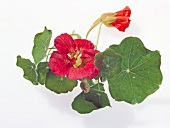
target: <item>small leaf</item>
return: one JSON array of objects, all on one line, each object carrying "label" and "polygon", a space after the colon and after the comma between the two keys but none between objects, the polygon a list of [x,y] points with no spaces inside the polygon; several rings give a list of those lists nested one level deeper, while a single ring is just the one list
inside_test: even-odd
[{"label": "small leaf", "polygon": [[50,72],[47,74],[45,85],[46,87],[47,88],[52,91],[56,92],[58,94],[62,93],[66,93],[73,90],[74,87],[76,87],[78,82],[74,80],[75,81],[71,80],[67,79],[69,78],[64,77],[60,77],[55,75],[54,73]]},{"label": "small leaf", "polygon": [[39,83],[42,85],[46,84],[45,83],[46,78],[47,74],[49,71],[49,69],[48,62],[40,62],[37,67],[38,79]]},{"label": "small leaf", "polygon": [[121,65],[120,65],[122,61],[122,59],[121,55],[118,54],[114,52],[115,51],[110,48],[108,48],[103,52],[98,53],[95,57],[95,64],[97,67],[98,68],[99,68],[101,75],[101,76],[103,80],[107,78],[108,79],[114,76],[114,74],[118,73],[118,71],[119,73],[121,69]]},{"label": "small leaf", "polygon": [[35,35],[34,40],[34,45],[32,51],[32,55],[34,59],[35,64],[37,64],[43,59],[47,56],[46,55],[50,42],[52,36],[52,32],[51,30],[47,30],[46,26],[44,30],[44,31]]},{"label": "small leaf", "polygon": [[158,51],[151,51],[145,48],[141,40],[135,37],[128,37],[123,40],[120,44],[121,45],[114,45],[110,46],[115,52],[122,55],[121,71],[113,76],[113,78],[108,80],[109,86],[109,90],[113,98],[118,101],[124,101],[133,104],[137,103],[141,103],[146,97],[158,90],[160,83],[161,85],[162,79],[162,74],[160,70],[161,58],[161,57]]},{"label": "small leaf", "polygon": [[73,102],[72,103],[72,108],[78,112],[82,114],[84,114],[92,112],[94,110],[98,109],[94,104],[86,100],[85,99],[85,95],[83,92],[76,97],[75,98]]},{"label": "small leaf", "polygon": [[21,56],[17,56],[17,61],[16,65],[21,68],[23,69],[24,73],[23,77],[28,80],[32,82],[34,85],[38,85],[37,75],[36,71],[36,67],[34,63],[33,63],[28,59],[21,58]]},{"label": "small leaf", "polygon": [[110,106],[110,103],[107,95],[104,91],[103,84],[99,83],[91,87],[89,92],[86,94],[85,95],[85,99],[90,102],[91,102],[98,108],[103,108],[107,106]]}]

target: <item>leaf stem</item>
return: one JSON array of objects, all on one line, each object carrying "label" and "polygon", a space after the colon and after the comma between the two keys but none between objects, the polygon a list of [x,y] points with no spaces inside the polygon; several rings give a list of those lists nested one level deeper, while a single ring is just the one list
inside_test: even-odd
[{"label": "leaf stem", "polygon": [[98,84],[97,82],[98,86],[98,90],[100,91],[99,80],[100,79],[97,80]]},{"label": "leaf stem", "polygon": [[53,49],[57,49],[54,47],[49,48],[47,48],[52,50]]},{"label": "leaf stem", "polygon": [[97,49],[99,40],[101,30],[102,24],[102,22],[99,27],[97,38],[96,45],[95,44],[95,49]]},{"label": "leaf stem", "polygon": [[75,36],[79,39],[81,39],[81,36],[79,34],[75,33],[75,31],[74,29],[70,35],[73,36],[71,37]]},{"label": "leaf stem", "polygon": [[54,46],[50,48],[48,48],[49,50],[46,56],[46,62],[48,62],[48,58],[50,54],[50,52],[54,49],[56,48]]},{"label": "leaf stem", "polygon": [[73,36],[71,37],[75,36],[79,39],[81,39],[81,36],[78,34],[73,34],[75,33],[69,35]]},{"label": "leaf stem", "polygon": [[99,83],[99,79],[98,79],[94,81],[95,82],[93,83],[98,85],[98,90],[100,91]]}]

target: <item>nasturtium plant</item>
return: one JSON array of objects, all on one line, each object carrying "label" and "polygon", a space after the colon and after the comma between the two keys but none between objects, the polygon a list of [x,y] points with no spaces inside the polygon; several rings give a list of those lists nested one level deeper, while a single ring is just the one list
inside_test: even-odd
[{"label": "nasturtium plant", "polygon": [[[123,10],[112,13],[104,13],[94,22],[88,31],[84,39],[74,31],[71,34],[63,33],[55,37],[53,46],[49,48],[53,32],[45,27],[44,31],[35,35],[34,40],[34,45],[32,50],[32,54],[34,62],[28,59],[22,58],[19,54],[17,57],[17,66],[23,69],[24,74],[24,78],[32,82],[33,85],[43,84],[49,90],[57,94],[66,93],[70,92],[79,85],[82,90],[79,95],[75,97],[72,103],[72,108],[79,113],[84,114],[107,107],[111,106],[107,93],[105,91],[105,86],[108,85],[110,94],[113,99],[117,101],[123,101],[130,104],[135,104],[143,102],[145,98],[157,91],[162,81],[162,74],[160,69],[161,63],[161,56],[158,50],[152,51],[146,48],[141,40],[137,37],[127,37],[121,41],[119,45],[112,44],[103,51],[97,49],[101,28],[103,23],[107,27],[113,27],[118,29],[119,31],[124,32],[128,28],[131,21],[130,19],[131,11],[127,5]],[[100,23],[96,44],[89,40],[87,38],[92,29],[99,25]]]}]

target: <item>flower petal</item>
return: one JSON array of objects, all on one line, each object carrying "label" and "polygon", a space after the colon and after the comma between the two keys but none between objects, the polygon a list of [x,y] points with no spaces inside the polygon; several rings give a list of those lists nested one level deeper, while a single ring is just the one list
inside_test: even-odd
[{"label": "flower petal", "polygon": [[69,34],[65,33],[64,34],[60,34],[62,35],[56,37],[54,41],[54,45],[60,53],[62,53],[66,54],[75,52],[76,46],[76,44],[75,44],[73,39]]},{"label": "flower petal", "polygon": [[98,52],[99,54],[99,51],[94,49],[89,49],[87,50],[83,50],[82,53],[82,58],[86,58],[91,57],[89,58],[94,58],[94,57]]},{"label": "flower petal", "polygon": [[81,58],[82,60],[82,65],[80,66],[83,66],[92,61],[94,62],[94,57],[99,51],[94,49],[91,49],[87,50],[83,50]]},{"label": "flower petal", "polygon": [[82,68],[77,68],[71,67],[68,74],[68,78],[71,80],[78,80],[83,78],[87,78],[86,77],[91,75],[95,70],[95,67],[93,63],[88,63]]},{"label": "flower petal", "polygon": [[121,17],[117,17],[117,19],[113,22],[111,24],[112,26],[117,28],[119,31],[123,31],[123,33],[128,26],[129,28],[130,21],[131,21],[128,17],[124,17],[120,16]]},{"label": "flower petal", "polygon": [[96,66],[94,72],[90,75],[85,78],[89,79],[92,79],[96,77],[100,74],[100,71]]},{"label": "flower petal", "polygon": [[79,51],[82,52],[83,50],[90,49],[94,49],[94,45],[95,44],[91,43],[91,41],[84,39],[75,39],[74,41]]},{"label": "flower petal", "polygon": [[62,54],[57,51],[54,51],[51,56],[49,61],[49,65],[52,72],[58,76],[66,76],[68,74],[69,70],[70,66],[69,68],[69,63],[68,63],[69,61],[66,54]]},{"label": "flower petal", "polygon": [[116,12],[116,17],[121,16],[130,17],[131,13],[131,11],[129,7],[127,5],[123,10],[119,11]]}]

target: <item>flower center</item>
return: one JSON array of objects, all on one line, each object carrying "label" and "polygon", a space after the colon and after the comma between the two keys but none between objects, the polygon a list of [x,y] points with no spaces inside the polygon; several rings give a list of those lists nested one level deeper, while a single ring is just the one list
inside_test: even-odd
[{"label": "flower center", "polygon": [[79,55],[76,59],[74,66],[73,64],[74,68],[78,68],[81,64],[82,62],[82,60]]},{"label": "flower center", "polygon": [[70,58],[74,58],[75,59],[75,63],[73,65],[74,68],[78,68],[82,63],[81,55],[79,51],[76,51],[75,53],[71,55],[69,53],[68,56]]}]

